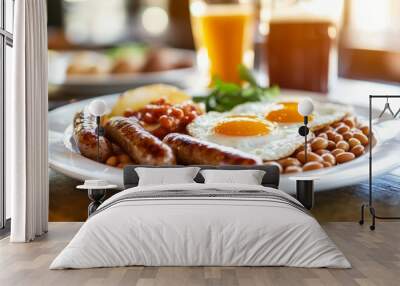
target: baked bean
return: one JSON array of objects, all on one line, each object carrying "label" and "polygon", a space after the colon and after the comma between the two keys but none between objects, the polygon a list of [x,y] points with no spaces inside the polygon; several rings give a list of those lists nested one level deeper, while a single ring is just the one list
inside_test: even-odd
[{"label": "baked bean", "polygon": [[342,134],[349,131],[351,129],[346,125],[344,124],[342,125],[337,128],[336,127],[336,132],[340,134]]},{"label": "baked bean", "polygon": [[343,122],[344,123],[350,128],[356,127],[355,126],[355,122],[354,118],[350,117],[348,117],[344,119]]},{"label": "baked bean", "polygon": [[322,133],[324,132],[320,131],[320,129],[315,129],[315,128],[311,131],[313,131],[316,136],[317,136]]},{"label": "baked bean", "polygon": [[166,134],[174,132],[180,132],[185,130],[186,126],[190,123],[200,114],[201,114],[201,110],[197,110],[196,106],[194,104],[188,103],[172,106],[171,104],[167,103],[165,99],[153,101],[145,106],[139,110],[134,112],[128,109],[125,113],[126,116],[134,116],[138,118],[142,124],[159,124],[159,126],[151,131],[154,135],[162,139]]},{"label": "baked bean", "polygon": [[320,132],[324,132],[331,131],[334,129],[330,126],[326,126],[318,130]]},{"label": "baked bean", "polygon": [[355,133],[353,137],[357,139],[361,142],[361,144],[365,146],[366,145],[368,144],[368,138],[365,134],[361,133]]},{"label": "baked bean", "polygon": [[346,152],[342,149],[333,149],[335,150],[331,151],[331,154],[336,157],[338,154]]},{"label": "baked bean", "polygon": [[301,163],[298,159],[290,157],[284,159],[282,159],[278,161],[279,164],[284,168],[285,168],[289,166],[297,166],[301,165]]},{"label": "baked bean", "polygon": [[350,147],[349,145],[350,144],[343,140],[338,142],[337,141],[336,147],[339,149],[343,149],[344,151],[348,151]]},{"label": "baked bean", "polygon": [[344,123],[340,121],[338,122],[336,122],[330,125],[334,128],[338,128],[340,126],[344,125]]},{"label": "baked bean", "polygon": [[321,169],[325,166],[321,163],[316,161],[314,161],[306,163],[303,167],[303,171],[309,171],[314,170]]},{"label": "baked bean", "polygon": [[336,161],[338,164],[342,164],[349,161],[353,160],[355,157],[355,155],[353,153],[349,152],[342,152],[344,153],[337,154],[336,157]]},{"label": "baked bean", "polygon": [[332,150],[336,149],[336,143],[333,141],[329,140],[328,143],[327,148],[328,150]]},{"label": "baked bean", "polygon": [[326,161],[323,161],[322,163],[324,167],[325,168],[332,167],[332,164]]},{"label": "baked bean", "polygon": [[318,136],[319,137],[323,138],[328,139],[328,137],[326,133],[322,133],[318,134]]},{"label": "baked bean", "polygon": [[361,142],[356,138],[350,138],[348,141],[348,142],[350,146],[350,148],[352,148],[357,145],[361,145]]},{"label": "baked bean", "polygon": [[160,125],[164,128],[169,129],[171,128],[173,124],[173,120],[168,116],[166,115],[162,115],[159,119],[159,121]]},{"label": "baked bean", "polygon": [[274,161],[269,161],[264,163],[265,165],[269,165],[276,166],[280,169],[279,170],[281,174],[283,172],[283,168],[282,167],[278,162]]},{"label": "baked bean", "polygon": [[186,104],[182,106],[182,108],[185,114],[190,114],[191,112],[196,110],[196,107],[192,105],[188,104]]},{"label": "baked bean", "polygon": [[[297,157],[297,154],[302,151],[304,151],[304,145],[300,146],[294,153],[293,156],[296,157]],[[310,152],[312,151],[309,143],[307,146],[307,151]]]},{"label": "baked bean", "polygon": [[[304,151],[304,145],[303,143],[300,147],[299,146],[297,150],[300,151]],[[309,143],[307,146],[307,150],[311,150],[311,147]]]},{"label": "baked bean", "polygon": [[318,149],[320,150],[315,150],[314,152],[319,155],[321,156],[322,155],[328,153],[330,153],[330,151],[325,149]]},{"label": "baked bean", "polygon": [[303,171],[301,170],[303,169],[299,166],[289,166],[285,168],[284,173],[295,173]]},{"label": "baked bean", "polygon": [[351,151],[356,157],[358,157],[364,154],[365,150],[364,146],[360,145],[357,145],[355,146],[351,149]]},{"label": "baked bean", "polygon": [[348,141],[349,140],[353,137],[353,136],[352,132],[349,131],[342,134],[344,140]]},{"label": "baked bean", "polygon": [[131,162],[131,160],[129,156],[125,154],[122,154],[118,156],[118,159],[120,163],[126,164]]},{"label": "baked bean", "polygon": [[111,156],[106,160],[106,164],[110,166],[116,166],[118,164],[118,160],[116,156]]},{"label": "baked bean", "polygon": [[326,154],[321,155],[322,159],[326,162],[329,162],[332,166],[336,164],[336,160],[334,155],[328,153]]},{"label": "baked bean", "polygon": [[343,136],[339,134],[336,134],[333,140],[335,143],[339,143],[338,142],[343,140]]},{"label": "baked bean", "polygon": [[170,112],[175,118],[180,119],[184,117],[184,111],[183,113],[182,109],[177,108],[173,107]]},{"label": "baked bean", "polygon": [[157,119],[152,113],[148,112],[146,112],[145,114],[144,112],[143,118],[142,118],[145,123],[149,124],[153,124],[157,123],[158,120]]},{"label": "baked bean", "polygon": [[369,134],[369,127],[367,126],[364,126],[360,127],[360,129],[364,135],[368,136]]},{"label": "baked bean", "polygon": [[363,134],[361,130],[357,128],[354,128],[350,130],[354,133],[352,134]]},{"label": "baked bean", "polygon": [[328,140],[324,138],[320,137],[317,137],[313,139],[311,143],[311,148],[313,151],[316,150],[321,149],[325,149],[328,145]]},{"label": "baked bean", "polygon": [[[313,152],[307,152],[307,162],[315,161],[317,162],[321,162],[323,161],[321,157],[317,154]],[[305,163],[305,155],[304,151],[302,151],[298,153],[296,157],[300,162]]]},{"label": "baked bean", "polygon": [[335,131],[331,130],[330,130],[326,132],[328,139],[333,141],[335,137],[337,134]]}]

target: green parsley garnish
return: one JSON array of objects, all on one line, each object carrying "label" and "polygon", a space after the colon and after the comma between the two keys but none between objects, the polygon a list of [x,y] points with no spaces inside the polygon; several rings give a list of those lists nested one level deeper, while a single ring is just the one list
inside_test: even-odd
[{"label": "green parsley garnish", "polygon": [[268,101],[280,93],[278,86],[266,87],[261,87],[257,82],[250,70],[243,65],[239,65],[238,70],[241,80],[247,83],[244,87],[234,83],[225,82],[218,79],[215,80],[215,85],[212,91],[206,97],[195,97],[192,99],[196,102],[204,102],[207,111],[214,111],[223,112],[228,111],[238,105],[248,102]]}]

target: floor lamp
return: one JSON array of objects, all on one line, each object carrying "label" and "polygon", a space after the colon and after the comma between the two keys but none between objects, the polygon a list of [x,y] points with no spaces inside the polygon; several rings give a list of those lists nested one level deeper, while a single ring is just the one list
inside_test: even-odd
[{"label": "floor lamp", "polygon": [[307,140],[307,136],[309,133],[309,128],[307,127],[308,121],[308,117],[313,111],[314,107],[312,101],[309,99],[305,99],[298,104],[298,111],[304,118],[304,125],[300,127],[298,131],[300,135],[305,137],[304,147],[305,157],[305,163],[309,162],[308,161],[307,154],[307,144],[308,144]]},{"label": "floor lamp", "polygon": [[[302,177],[293,177],[290,179],[296,180],[296,196],[299,201],[308,209],[312,208],[314,204],[314,180],[318,178],[300,176]],[[304,144],[304,163],[306,164],[308,161],[307,155],[308,149],[307,135],[309,134],[309,129],[307,126],[309,118],[308,117],[313,111],[314,107],[312,101],[308,99],[306,99],[298,103],[298,113],[304,117],[304,125],[300,127],[298,131],[301,136],[304,136],[305,139]]]},{"label": "floor lamp", "polygon": [[[101,121],[101,117],[107,113],[107,108],[106,103],[102,100],[93,100],[88,107],[88,112],[92,115],[96,117],[96,121],[97,127],[96,126],[97,156],[97,162],[100,162],[99,141],[100,137],[104,134],[101,125],[100,126]],[[90,180],[86,180],[85,185],[77,186],[88,190],[88,195],[91,202],[88,207],[88,214],[89,216],[96,211],[97,207],[102,203],[106,195],[106,189],[108,186],[103,187],[95,184],[91,186],[86,186]],[[115,186],[111,186],[112,188]]]}]

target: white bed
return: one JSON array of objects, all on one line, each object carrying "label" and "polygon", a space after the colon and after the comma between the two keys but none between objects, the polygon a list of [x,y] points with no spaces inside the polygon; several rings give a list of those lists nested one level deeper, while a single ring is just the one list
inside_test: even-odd
[{"label": "white bed", "polygon": [[253,185],[225,184],[204,184],[193,183],[187,184],[152,186],[140,186],[128,189],[115,195],[103,203],[98,210],[81,228],[74,238],[51,264],[50,269],[108,267],[135,265],[158,266],[276,266],[350,268],[350,264],[342,253],[330,239],[315,219],[294,199],[282,191],[268,187]]}]

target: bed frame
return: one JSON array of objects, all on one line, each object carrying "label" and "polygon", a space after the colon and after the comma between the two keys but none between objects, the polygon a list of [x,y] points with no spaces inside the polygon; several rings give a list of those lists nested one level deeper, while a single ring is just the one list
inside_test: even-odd
[{"label": "bed frame", "polygon": [[[280,173],[278,167],[269,165],[248,166],[226,165],[217,166],[201,165],[190,165],[193,166],[199,167],[202,169],[208,169],[231,170],[262,170],[266,172],[263,178],[262,183],[263,186],[275,188],[277,189],[279,185]],[[129,165],[124,168],[123,175],[124,185],[124,189],[135,187],[138,185],[139,178],[135,170],[136,167],[156,168],[161,166],[136,165]],[[200,173],[194,178],[197,183],[203,183],[204,179]],[[182,165],[173,165],[171,166],[162,166],[169,168],[175,168],[186,167]]]}]

